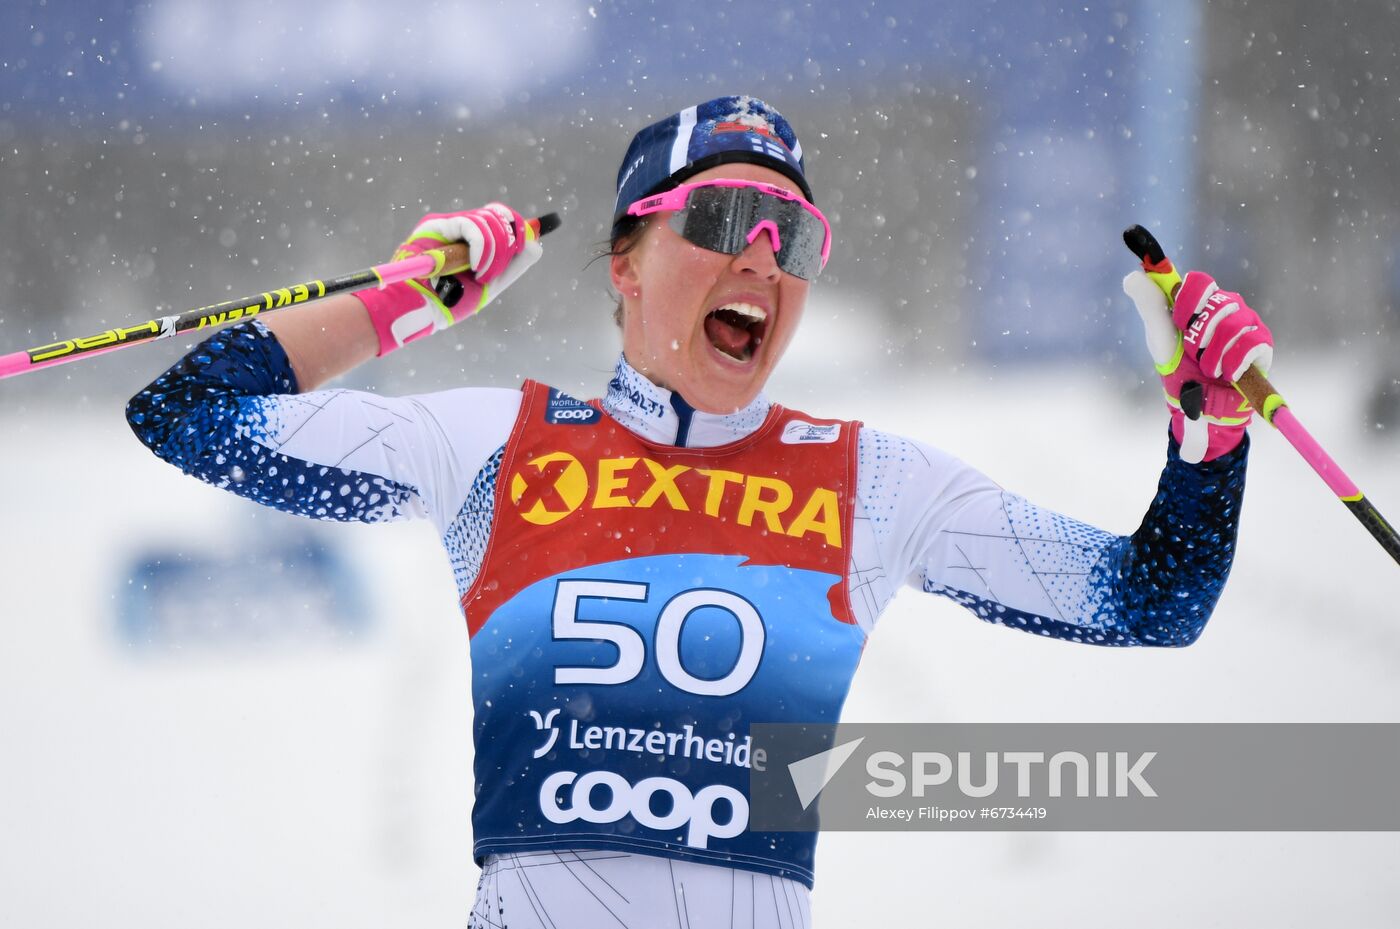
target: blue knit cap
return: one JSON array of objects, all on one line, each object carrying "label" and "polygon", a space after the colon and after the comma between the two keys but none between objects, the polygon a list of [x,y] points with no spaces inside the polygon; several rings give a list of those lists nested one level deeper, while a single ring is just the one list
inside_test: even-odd
[{"label": "blue knit cap", "polygon": [[693,175],[720,164],[738,162],[758,164],[780,172],[794,182],[809,201],[814,199],[806,179],[801,145],[786,118],[762,100],[748,96],[724,96],[683,110],[639,131],[632,140],[618,172],[613,228],[631,204],[649,195],[677,186]]}]

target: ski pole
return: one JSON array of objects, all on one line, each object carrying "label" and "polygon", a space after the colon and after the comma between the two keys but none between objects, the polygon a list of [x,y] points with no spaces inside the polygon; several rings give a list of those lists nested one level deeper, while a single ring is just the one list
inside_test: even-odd
[{"label": "ski pole", "polygon": [[[1280,432],[1395,561],[1400,564],[1400,536],[1292,413],[1283,397],[1256,366],[1251,366],[1233,385],[1262,417]],[[1171,306],[1183,280],[1154,236],[1141,225],[1134,225],[1123,233],[1124,243],[1141,260],[1143,269],[1164,294]]]},{"label": "ski pole", "polygon": [[[407,279],[451,275],[470,268],[468,247],[462,243],[451,243],[439,249],[430,249],[415,257],[385,263],[327,280],[314,280],[146,321],[130,326],[113,328],[91,336],[64,340],[0,356],[0,379],[95,356],[137,344],[168,338],[187,331],[210,328],[340,293],[387,286]],[[549,213],[528,222],[540,237],[560,226],[559,214]]]}]

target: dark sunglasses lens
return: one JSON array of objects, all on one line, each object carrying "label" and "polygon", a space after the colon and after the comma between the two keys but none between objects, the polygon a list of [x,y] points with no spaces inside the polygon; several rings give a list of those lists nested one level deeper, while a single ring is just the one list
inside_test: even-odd
[{"label": "dark sunglasses lens", "polygon": [[738,254],[747,246],[746,235],[752,227],[753,199],[745,195],[758,192],[743,188],[705,187],[691,191],[685,209],[676,214],[676,221],[680,224],[677,230],[687,240],[701,247],[725,254]]},{"label": "dark sunglasses lens", "polygon": [[777,262],[784,271],[806,280],[814,279],[821,270],[821,258],[826,232],[822,222],[799,204],[791,201],[776,201],[778,207],[773,218],[779,228],[781,247],[777,255]]},{"label": "dark sunglasses lens", "polygon": [[685,239],[703,248],[725,254],[739,254],[749,245],[748,235],[759,222],[770,219],[778,228],[781,247],[776,257],[779,267],[788,273],[811,280],[821,268],[821,254],[825,239],[825,228],[821,221],[797,202],[783,200],[752,188],[702,187],[689,192],[686,208],[673,215],[672,226]]}]

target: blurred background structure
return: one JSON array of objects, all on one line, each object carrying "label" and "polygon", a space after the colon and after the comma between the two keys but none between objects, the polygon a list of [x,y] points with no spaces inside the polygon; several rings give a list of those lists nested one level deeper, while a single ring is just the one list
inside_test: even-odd
[{"label": "blurred background structure", "polygon": [[[517,359],[543,350],[583,379],[581,345],[597,367],[611,356],[604,274],[584,267],[589,248],[604,238],[618,154],[636,128],[685,104],[725,92],[752,92],[776,102],[801,129],[820,203],[837,224],[838,244],[822,290],[901,333],[889,349],[914,374],[975,360],[1103,359],[1136,371],[1137,324],[1121,312],[1116,231],[1136,220],[1156,229],[1166,246],[1253,297],[1282,335],[1333,345],[1361,334],[1338,324],[1338,306],[1367,332],[1392,330],[1400,281],[1395,175],[1397,12],[1380,0],[1287,5],[1186,0],[1068,5],[1018,0],[963,4],[903,0],[779,5],[760,18],[736,3],[692,5],[663,0],[424,3],[386,28],[381,4],[314,0],[294,15],[272,0],[118,2],[11,4],[0,46],[0,257],[8,341],[41,340],[160,308],[181,309],[311,275],[330,275],[385,255],[421,213],[504,196],[528,210],[560,210],[567,222],[535,280],[528,310],[499,321],[490,352],[469,345],[458,366],[472,378],[518,375]],[[364,375],[388,383],[412,362],[395,360]]]},{"label": "blurred background structure", "polygon": [[[606,236],[617,164],[632,132],[657,118],[720,93],[754,93],[779,107],[796,125],[836,246],[773,396],[817,412],[856,417],[948,447],[1024,495],[1120,533],[1132,531],[1154,488],[1166,420],[1135,316],[1118,283],[1133,264],[1118,235],[1131,222],[1147,224],[1184,266],[1206,268],[1263,312],[1279,340],[1276,383],[1385,513],[1400,513],[1400,335],[1400,10],[1386,0],[1109,0],[1105,2],[866,0],[754,4],[733,0],[429,0],[418,4],[253,0],[15,0],[0,16],[0,351],[11,351],[382,261],[421,214],[503,199],[527,213],[561,212],[542,263],[483,317],[352,373],[345,385],[397,394],[543,378],[584,397],[600,393],[618,348],[603,262],[589,263]],[[192,343],[178,339],[0,383],[0,926],[248,924],[461,925],[475,882],[468,841],[470,716],[465,638],[445,562],[424,527],[311,526],[218,494],[157,463],[126,433],[122,405]],[[1203,642],[1179,655],[1109,654],[986,629],[941,600],[902,595],[868,652],[847,715],[858,720],[1400,721],[1400,587],[1391,564],[1278,439],[1259,427],[1236,575]],[[1131,919],[1136,926],[1387,924],[1400,906],[1396,836],[1002,835],[827,836],[816,898],[818,925],[926,923],[1075,925]]]}]

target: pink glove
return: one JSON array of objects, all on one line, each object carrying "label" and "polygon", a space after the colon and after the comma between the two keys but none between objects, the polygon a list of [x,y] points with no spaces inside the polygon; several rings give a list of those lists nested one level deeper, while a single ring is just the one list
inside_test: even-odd
[{"label": "pink glove", "polygon": [[520,214],[498,202],[484,207],[459,213],[425,215],[394,255],[395,260],[412,257],[429,249],[459,241],[468,244],[472,271],[445,278],[453,283],[441,289],[448,299],[439,298],[439,278],[400,282],[378,290],[359,291],[355,295],[365,305],[380,341],[380,357],[415,340],[448,327],[476,313],[523,274],[543,254],[535,233]]},{"label": "pink glove", "polygon": [[1238,293],[1221,291],[1210,274],[1188,272],[1170,310],[1162,289],[1141,269],[1127,276],[1123,284],[1144,322],[1148,345],[1162,381],[1171,413],[1171,431],[1181,447],[1181,459],[1194,463],[1213,460],[1237,448],[1254,413],[1233,384],[1254,363],[1266,373],[1272,362],[1273,342],[1269,329]]}]

